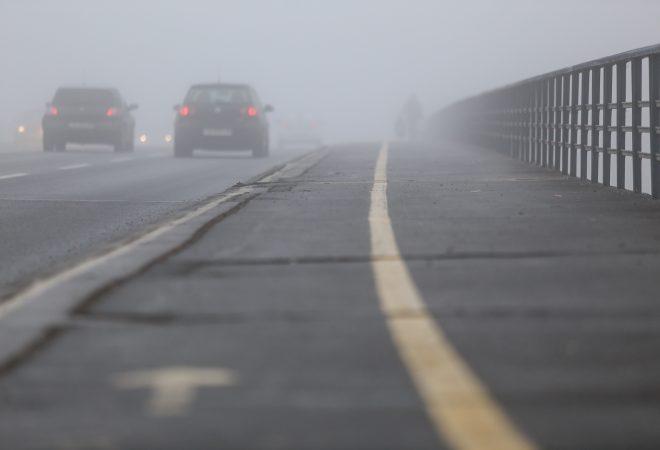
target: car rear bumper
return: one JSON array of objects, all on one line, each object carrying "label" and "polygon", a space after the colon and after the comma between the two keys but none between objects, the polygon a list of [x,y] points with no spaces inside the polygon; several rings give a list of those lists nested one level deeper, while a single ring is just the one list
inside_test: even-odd
[{"label": "car rear bumper", "polygon": [[263,132],[258,128],[237,127],[228,129],[231,134],[226,136],[220,136],[206,135],[203,127],[191,126],[180,126],[175,129],[175,142],[195,149],[214,150],[252,150],[259,146],[263,140]]},{"label": "car rear bumper", "polygon": [[120,123],[106,122],[99,122],[88,124],[82,129],[74,123],[66,122],[44,122],[43,126],[44,134],[48,139],[67,142],[88,144],[86,143],[113,144],[122,138],[122,127]]}]

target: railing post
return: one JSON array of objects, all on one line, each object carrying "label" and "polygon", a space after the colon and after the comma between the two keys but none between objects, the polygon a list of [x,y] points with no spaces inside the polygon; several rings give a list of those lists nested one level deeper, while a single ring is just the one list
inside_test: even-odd
[{"label": "railing post", "polygon": [[613,67],[610,65],[606,65],[603,70],[603,116],[602,127],[603,131],[602,144],[603,150],[602,154],[603,162],[602,166],[603,168],[602,183],[606,186],[610,186],[611,160],[610,150],[611,144],[611,131],[610,131],[612,112],[610,106],[612,102],[612,73]]},{"label": "railing post", "polygon": [[544,81],[544,104],[545,108],[544,110],[545,114],[544,129],[544,147],[543,166],[547,167],[551,166],[551,143],[552,139],[551,116],[552,111],[551,106],[552,97],[551,94],[551,79]]},{"label": "railing post", "polygon": [[532,155],[534,147],[534,107],[535,103],[534,92],[534,85],[531,83],[527,89],[528,129],[528,138],[526,147],[525,162],[532,162]]},{"label": "railing post", "polygon": [[547,91],[547,86],[546,81],[540,81],[538,84],[538,88],[540,100],[539,105],[540,109],[539,114],[540,121],[539,126],[540,133],[539,140],[539,159],[538,164],[542,167],[546,167],[546,153],[547,131],[546,125],[547,109],[546,95]]},{"label": "railing post", "polygon": [[641,136],[642,134],[639,128],[641,125],[641,107],[640,107],[642,87],[641,59],[635,58],[631,62],[632,110],[632,152],[633,174],[633,191],[637,193],[641,193]]},{"label": "railing post", "polygon": [[545,122],[546,130],[546,154],[547,158],[546,163],[546,167],[551,168],[553,167],[553,153],[554,131],[554,78],[550,78],[546,80],[546,124]]},{"label": "railing post", "polygon": [[660,124],[658,110],[660,98],[660,55],[656,54],[649,57],[649,76],[648,80],[649,86],[649,112],[651,171],[651,194],[654,199],[660,197],[660,164],[658,148],[659,139],[658,134]]},{"label": "railing post", "polygon": [[573,72],[571,75],[571,145],[569,175],[577,177],[577,150],[578,146],[577,141],[577,135],[579,128],[578,117],[579,84],[579,72]]},{"label": "railing post", "polygon": [[562,93],[563,98],[562,105],[562,145],[561,170],[563,174],[568,175],[568,165],[570,142],[571,137],[570,122],[570,76],[568,75],[562,75],[563,82]]},{"label": "railing post", "polygon": [[583,181],[587,179],[587,143],[589,127],[588,113],[589,93],[589,70],[586,70],[581,73],[580,114],[580,177]]},{"label": "railing post", "polygon": [[538,148],[537,165],[544,167],[545,163],[544,157],[545,153],[545,147],[546,127],[545,123],[546,117],[546,83],[544,80],[537,83],[537,88],[539,96],[538,129],[538,133],[539,137]]},{"label": "railing post", "polygon": [[547,167],[548,146],[549,136],[547,123],[549,115],[548,112],[548,87],[549,85],[547,80],[544,80],[538,83],[541,91],[541,136],[540,167]]},{"label": "railing post", "polygon": [[509,98],[510,114],[510,132],[511,136],[510,141],[510,156],[514,157],[516,149],[517,129],[517,109],[515,93],[512,91]]},{"label": "railing post", "polygon": [[600,103],[600,92],[601,88],[600,83],[600,75],[601,67],[592,69],[591,74],[591,156],[590,160],[591,164],[591,181],[594,183],[598,183],[599,179],[599,159],[600,137],[599,133],[600,113],[599,105]]},{"label": "railing post", "polygon": [[625,156],[622,151],[625,150],[625,137],[626,109],[624,104],[626,101],[626,96],[627,62],[620,62],[616,64],[617,70],[617,139],[616,154],[617,188],[621,189],[625,189]]},{"label": "railing post", "polygon": [[555,142],[554,146],[555,148],[553,157],[554,157],[552,164],[553,169],[557,170],[561,169],[561,103],[561,77],[554,77],[555,89],[555,98],[554,102],[555,106],[555,136],[554,138]]},{"label": "railing post", "polygon": [[517,118],[518,116],[518,151],[517,158],[522,161],[523,157],[524,149],[525,123],[525,118],[524,89],[519,88],[516,94],[516,98],[518,111]]},{"label": "railing post", "polygon": [[525,128],[526,120],[525,99],[525,95],[524,88],[519,88],[517,93],[518,115],[518,136],[519,141],[518,146],[518,159],[522,161],[524,152],[525,145],[524,141],[526,129]]},{"label": "railing post", "polygon": [[539,116],[540,106],[540,91],[538,82],[533,83],[534,101],[534,116],[533,125],[534,129],[533,136],[534,137],[533,141],[532,164],[538,164],[539,160],[539,152],[540,130],[539,124],[540,120]]}]

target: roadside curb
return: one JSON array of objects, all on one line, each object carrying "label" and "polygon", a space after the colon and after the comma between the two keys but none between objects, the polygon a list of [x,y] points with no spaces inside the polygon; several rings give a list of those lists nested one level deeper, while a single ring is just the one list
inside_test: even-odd
[{"label": "roadside curb", "polygon": [[201,237],[207,229],[239,210],[251,200],[268,190],[268,184],[295,178],[303,174],[327,155],[328,150],[320,149],[272,169],[244,184],[239,183],[222,194],[200,205],[183,216],[168,222],[127,243],[104,254],[96,256],[51,277],[36,282],[27,288],[0,304],[0,375],[11,369],[68,323],[71,314],[116,284],[134,277]]}]

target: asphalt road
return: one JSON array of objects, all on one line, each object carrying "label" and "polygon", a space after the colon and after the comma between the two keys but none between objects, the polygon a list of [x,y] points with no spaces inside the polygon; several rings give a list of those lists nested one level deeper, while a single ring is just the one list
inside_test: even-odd
[{"label": "asphalt road", "polygon": [[9,147],[0,152],[0,266],[0,298],[6,297],[37,277],[55,272],[117,242],[128,238],[189,208],[201,200],[219,193],[239,181],[245,181],[304,152],[304,149],[273,151],[270,158],[254,159],[247,153],[200,152],[194,159],[174,159],[169,148],[138,148],[134,154],[117,154],[102,147],[78,147],[63,153],[47,153],[31,151],[12,151]]},{"label": "asphalt road", "polygon": [[325,159],[296,179],[280,182],[207,230],[200,239],[136,277],[90,299],[56,334],[0,376],[0,442],[10,449],[134,448],[257,449],[558,449],[657,449],[659,442],[660,315],[657,274],[660,258],[660,203],[635,195],[566,178],[483,149],[441,142],[426,146],[365,144],[335,147]]}]

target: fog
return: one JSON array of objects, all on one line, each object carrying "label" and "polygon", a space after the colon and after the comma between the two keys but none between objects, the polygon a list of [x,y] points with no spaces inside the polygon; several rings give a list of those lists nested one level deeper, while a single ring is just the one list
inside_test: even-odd
[{"label": "fog", "polygon": [[173,117],[172,105],[180,101],[190,83],[219,80],[252,82],[264,100],[276,106],[275,118],[302,115],[322,121],[328,140],[363,140],[389,135],[398,109],[411,93],[416,92],[428,112],[459,98],[526,77],[601,56],[660,42],[660,2],[653,0],[618,0],[548,1],[514,0],[449,2],[436,0],[270,0],[165,2],[160,0],[105,1],[75,0],[0,0],[0,56],[3,66],[0,90],[0,134],[9,137],[17,115],[30,110],[41,110],[59,85],[109,85],[118,87],[129,101],[142,105],[137,114],[138,130],[168,130]]}]

